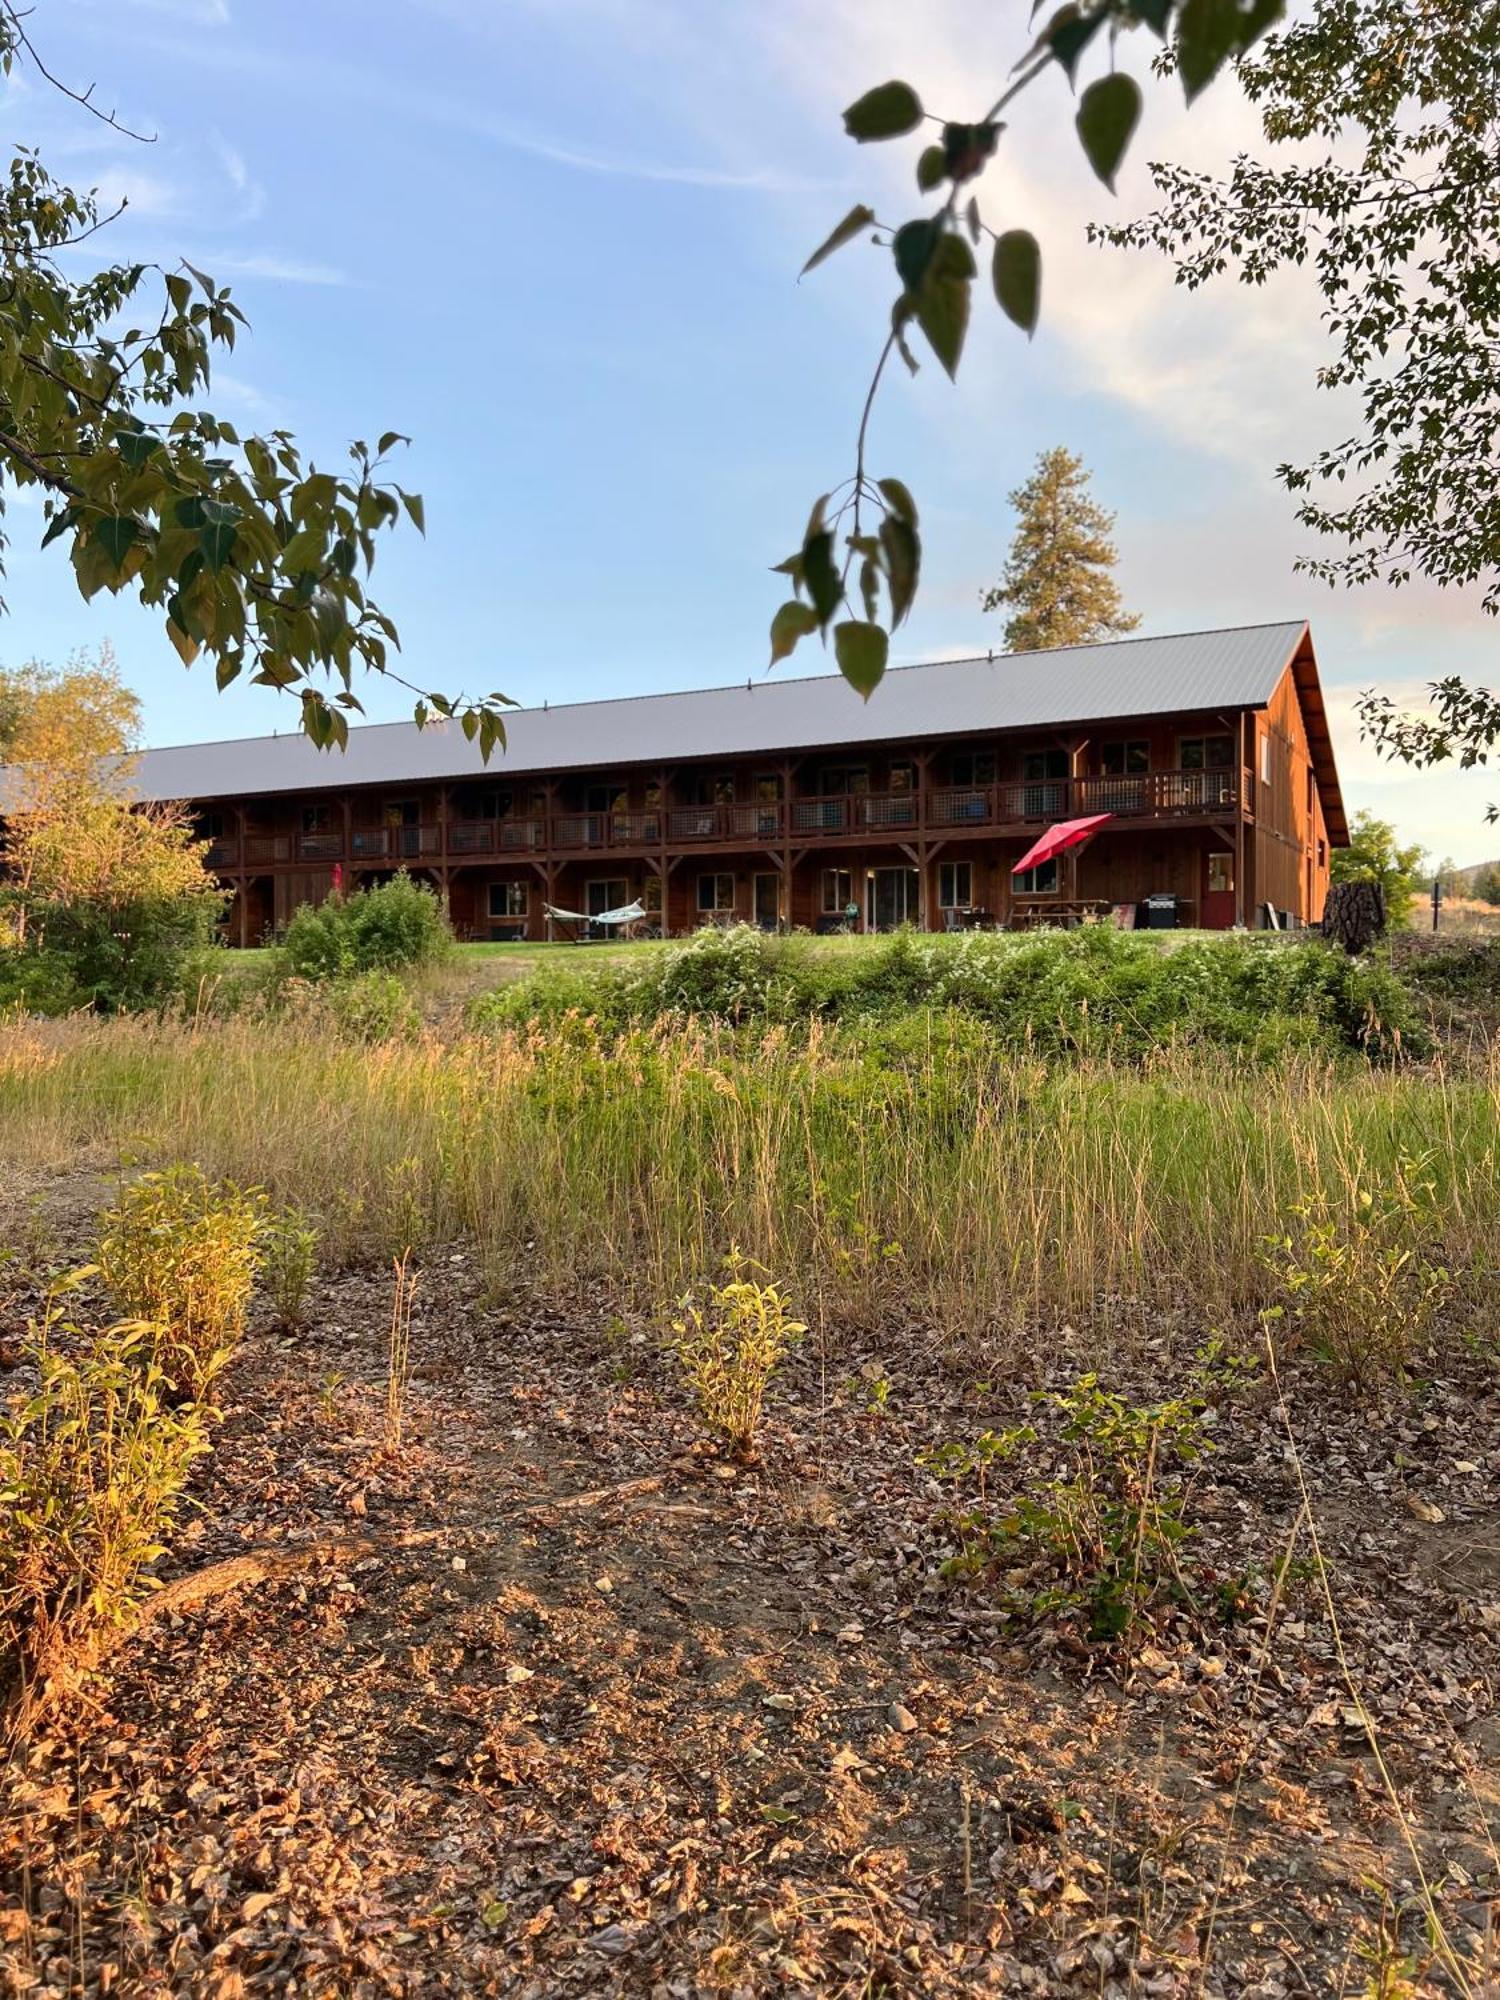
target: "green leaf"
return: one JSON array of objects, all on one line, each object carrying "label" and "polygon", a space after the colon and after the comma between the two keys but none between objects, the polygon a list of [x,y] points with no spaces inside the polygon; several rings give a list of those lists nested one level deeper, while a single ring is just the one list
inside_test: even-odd
[{"label": "green leaf", "polygon": [[129,551],[139,537],[139,524],[132,516],[110,516],[99,519],[93,530],[92,540],[104,550],[117,571],[121,568]]},{"label": "green leaf", "polygon": [[835,655],[841,674],[866,701],[885,674],[889,643],[888,634],[877,623],[846,619],[834,628]]},{"label": "green leaf", "polygon": [[397,488],[402,503],[413,525],[425,538],[425,507],[421,496]]},{"label": "green leaf", "polygon": [[860,143],[885,140],[902,136],[916,128],[923,119],[922,106],[916,94],[908,84],[894,80],[869,90],[843,113],[846,133]]},{"label": "green leaf", "polygon": [[1183,0],[1178,22],[1177,53],[1186,99],[1190,103],[1208,86],[1230,58],[1245,51],[1285,11],[1283,0],[1198,0]]},{"label": "green leaf", "polygon": [[1114,193],[1116,174],[1140,117],[1142,101],[1139,87],[1131,77],[1118,72],[1091,83],[1083,94],[1075,122],[1085,152],[1097,176]]},{"label": "green leaf", "polygon": [[948,124],[944,129],[943,147],[945,171],[956,183],[968,179],[980,172],[995,150],[1001,128],[998,124],[987,122],[979,124]]},{"label": "green leaf", "polygon": [[1041,253],[1036,239],[1028,230],[1010,230],[997,238],[992,263],[993,284],[998,303],[1010,319],[1030,335],[1034,333],[1039,318],[1041,278]]},{"label": "green leaf", "polygon": [[186,311],[191,299],[191,285],[189,280],[178,273],[171,273],[165,277],[165,286],[175,312],[180,315]]},{"label": "green leaf", "polygon": [[916,592],[920,562],[920,544],[917,532],[912,522],[892,512],[881,522],[880,537],[891,604],[892,629],[896,628],[908,614]]},{"label": "green leaf", "polygon": [[861,234],[875,222],[874,211],[865,204],[856,204],[806,261],[800,274],[804,276],[845,244]]},{"label": "green leaf", "polygon": [[70,504],[63,507],[52,517],[40,543],[40,548],[45,548],[61,536],[76,527],[80,516],[75,507]]},{"label": "green leaf", "polygon": [[207,565],[216,572],[222,569],[229,560],[233,552],[237,537],[237,528],[230,522],[209,522],[200,532],[199,545]]},{"label": "green leaf", "polygon": [[820,628],[825,627],[844,598],[843,585],[833,556],[834,538],[832,530],[820,529],[808,536],[802,551],[803,578]]},{"label": "green leaf", "polygon": [[239,676],[242,665],[241,656],[234,654],[226,653],[218,659],[215,671],[216,688],[221,692]]},{"label": "green leaf", "polygon": [[944,147],[937,143],[925,148],[919,157],[916,172],[917,184],[920,192],[929,192],[940,184],[947,174],[947,161]]},{"label": "green leaf", "polygon": [[898,273],[906,290],[915,298],[922,284],[943,232],[940,222],[932,218],[924,218],[903,225],[897,231],[893,240],[893,253]]},{"label": "green leaf", "polygon": [[771,654],[770,664],[774,666],[779,661],[792,653],[800,639],[815,632],[819,625],[818,614],[813,607],[793,598],[782,604],[774,615],[770,626]]},{"label": "green leaf", "polygon": [[918,322],[949,377],[955,377],[969,321],[971,283],[977,271],[972,250],[964,239],[950,232],[943,233],[916,299]]},{"label": "green leaf", "polygon": [[124,462],[133,470],[138,470],[154,452],[161,448],[159,439],[152,433],[142,428],[117,430],[113,441]]},{"label": "green leaf", "polygon": [[1104,23],[1108,10],[1102,7],[1086,14],[1078,5],[1068,5],[1060,9],[1043,36],[1056,60],[1063,67],[1071,81],[1082,53]]},{"label": "green leaf", "polygon": [[918,519],[917,509],[911,493],[902,481],[894,477],[878,479],[878,488],[891,509],[902,519],[915,527]]}]

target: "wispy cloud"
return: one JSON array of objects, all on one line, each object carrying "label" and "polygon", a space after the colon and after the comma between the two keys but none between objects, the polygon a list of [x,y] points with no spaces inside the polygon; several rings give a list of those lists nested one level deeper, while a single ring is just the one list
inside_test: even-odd
[{"label": "wispy cloud", "polygon": [[251,174],[242,154],[219,134],[215,133],[212,141],[215,152],[226,179],[237,200],[238,220],[246,222],[257,220],[264,212],[266,203],[264,188]]},{"label": "wispy cloud", "polygon": [[283,283],[313,286],[344,287],[352,282],[346,274],[335,267],[272,253],[234,253],[212,251],[203,253],[203,260],[215,276],[243,277]]},{"label": "wispy cloud", "polygon": [[770,193],[808,192],[836,184],[826,179],[812,179],[768,168],[742,172],[695,164],[667,164],[580,150],[526,134],[497,121],[450,107],[451,118],[445,119],[493,143],[572,170],[605,177],[715,189]]}]

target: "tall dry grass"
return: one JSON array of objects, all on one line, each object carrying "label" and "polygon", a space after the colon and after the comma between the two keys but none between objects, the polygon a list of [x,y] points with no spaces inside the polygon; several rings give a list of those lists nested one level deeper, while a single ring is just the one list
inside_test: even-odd
[{"label": "tall dry grass", "polygon": [[799,1302],[815,1320],[924,1322],[953,1335],[1018,1329],[1055,1314],[1125,1324],[1164,1307],[1187,1307],[1200,1323],[1263,1303],[1265,1237],[1315,1190],[1339,1197],[1388,1178],[1402,1157],[1422,1157],[1436,1189],[1445,1262],[1459,1271],[1485,1259],[1500,1240],[1500,1061],[1455,1076],[1298,1059],[1271,1070],[1178,1053],[1142,1067],[1005,1062],[938,1027],[892,1062],[833,1032],[662,1027],[604,1043],[584,1022],[461,1040],[357,1046],[316,1024],[238,1020],[204,1025],[81,1020],[0,1027],[0,1152],[17,1161],[52,1167],[80,1154],[148,1166],[193,1159],[209,1174],[254,1183],[315,1217],[332,1260],[384,1258],[461,1237],[477,1239],[496,1286],[524,1280],[656,1306],[716,1269],[730,1245],[796,1281]]}]

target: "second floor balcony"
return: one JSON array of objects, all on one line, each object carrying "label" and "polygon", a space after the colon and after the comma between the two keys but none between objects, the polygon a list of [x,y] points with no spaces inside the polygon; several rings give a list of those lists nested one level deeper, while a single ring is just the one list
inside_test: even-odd
[{"label": "second floor balcony", "polygon": [[771,799],[609,810],[534,812],[479,819],[461,817],[376,827],[330,828],[218,835],[209,844],[209,865],[223,870],[303,863],[379,867],[550,854],[560,856],[699,848],[957,837],[969,832],[1034,830],[1052,822],[1102,813],[1136,824],[1233,818],[1254,795],[1249,774],[1227,769],[1176,769],[1125,775],[1098,775]]}]

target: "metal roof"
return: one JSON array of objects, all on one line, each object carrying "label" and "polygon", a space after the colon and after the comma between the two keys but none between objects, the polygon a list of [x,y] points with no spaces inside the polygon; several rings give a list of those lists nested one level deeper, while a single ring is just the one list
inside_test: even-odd
[{"label": "metal roof", "polygon": [[[508,748],[493,754],[488,773],[503,780],[519,774],[786,752],[1148,717],[1156,714],[1253,708],[1268,702],[1308,629],[1297,621],[1018,654],[984,656],[892,669],[866,703],[838,676],[768,678],[736,686],[517,709],[506,713]],[[145,751],[137,761],[132,788],[141,799],[205,799],[483,776],[486,767],[457,724],[405,722],[352,727],[345,752],[318,752],[300,732]]]}]

